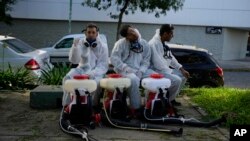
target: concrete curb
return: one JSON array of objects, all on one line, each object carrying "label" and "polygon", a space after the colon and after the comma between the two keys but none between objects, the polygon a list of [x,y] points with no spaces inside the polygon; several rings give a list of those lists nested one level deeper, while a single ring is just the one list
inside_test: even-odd
[{"label": "concrete curb", "polygon": [[222,70],[225,72],[250,72],[250,68],[226,68]]}]

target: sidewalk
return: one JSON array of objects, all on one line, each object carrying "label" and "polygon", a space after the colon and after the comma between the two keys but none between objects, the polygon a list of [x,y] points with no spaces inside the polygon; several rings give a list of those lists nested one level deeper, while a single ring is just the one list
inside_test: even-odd
[{"label": "sidewalk", "polygon": [[218,60],[219,65],[225,70],[228,71],[226,70],[231,71],[245,71],[243,70],[247,71],[246,70],[250,71],[250,57],[246,57],[246,58],[238,60],[228,60],[224,61],[222,60]]},{"label": "sidewalk", "polygon": [[[22,93],[22,92],[10,92],[0,92],[0,107],[1,111],[0,122],[0,140],[17,141],[79,141],[82,139],[80,138],[68,135],[61,131],[58,123],[61,109],[39,110],[30,108],[29,103],[29,92]],[[91,135],[99,141],[163,141],[167,140],[172,141],[197,141],[195,140],[204,141],[214,141],[212,140],[221,141],[225,141],[229,140],[229,131],[226,129],[217,127],[203,128],[184,126],[182,126],[183,129],[183,134],[180,138],[173,135],[165,133],[151,132],[130,130],[126,130],[108,127],[102,126],[104,127],[98,127],[94,130],[89,130],[89,134]],[[185,118],[190,118],[192,117],[200,120],[202,117],[200,113],[196,111],[194,107],[190,103],[188,97],[183,96],[178,98],[182,105],[179,110],[179,113],[185,115]],[[177,126],[169,125],[168,128],[176,128],[181,126]]]}]

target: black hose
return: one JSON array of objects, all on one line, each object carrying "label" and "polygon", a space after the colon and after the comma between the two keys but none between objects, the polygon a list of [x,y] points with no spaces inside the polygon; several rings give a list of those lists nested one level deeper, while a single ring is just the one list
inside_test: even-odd
[{"label": "black hose", "polygon": [[129,122],[116,119],[110,119],[112,123],[118,126],[128,127],[133,128],[136,130],[151,131],[161,132],[165,132],[178,135],[179,134],[180,136],[183,132],[183,129],[182,128],[178,128],[178,130],[170,129],[166,128],[166,126],[164,125],[160,125],[148,123],[137,122],[133,123],[135,122]]},{"label": "black hose", "polygon": [[66,117],[65,119],[65,113],[63,112],[64,108],[63,108],[61,113],[60,118],[59,124],[61,128],[62,131],[66,133],[74,136],[78,136],[78,137],[80,136],[83,140],[88,141],[98,141],[98,140],[88,135],[88,129],[86,128],[81,127],[81,131],[73,125],[70,122]]},{"label": "black hose", "polygon": [[175,130],[167,129],[166,126],[163,126],[151,124],[139,122],[138,123],[134,123],[127,121],[120,120],[118,119],[114,119],[110,118],[106,110],[105,103],[104,99],[105,99],[106,92],[104,92],[103,99],[103,104],[104,108],[102,116],[102,121],[108,121],[108,122],[111,126],[123,129],[137,130],[150,131],[162,132],[169,133],[177,135],[182,135],[184,129],[180,128],[177,130]]},{"label": "black hose", "polygon": [[210,127],[215,126],[224,122],[226,122],[226,116],[222,116],[221,118],[214,120],[210,122],[204,122],[197,120],[193,118],[187,119],[180,117],[182,118],[170,117],[158,117],[150,115],[148,110],[145,109],[144,114],[145,119],[152,122],[153,123],[157,123],[172,124],[187,125],[197,127]]},{"label": "black hose", "polygon": [[196,127],[210,127],[215,126],[222,123],[226,121],[227,120],[223,117],[220,118],[209,122],[205,122],[199,121],[200,122],[191,121],[187,121],[183,124],[185,125],[188,125]]}]

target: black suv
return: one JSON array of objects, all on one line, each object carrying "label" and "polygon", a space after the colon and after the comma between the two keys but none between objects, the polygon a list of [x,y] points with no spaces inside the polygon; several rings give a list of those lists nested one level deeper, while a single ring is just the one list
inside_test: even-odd
[{"label": "black suv", "polygon": [[217,62],[213,57],[211,53],[204,49],[193,47],[195,46],[187,46],[179,45],[169,44],[169,48],[170,47],[173,54],[176,58],[180,64],[182,64],[185,69],[190,73],[191,77],[192,78],[189,78],[187,84],[191,87],[219,87],[224,85],[223,69],[219,66]]}]

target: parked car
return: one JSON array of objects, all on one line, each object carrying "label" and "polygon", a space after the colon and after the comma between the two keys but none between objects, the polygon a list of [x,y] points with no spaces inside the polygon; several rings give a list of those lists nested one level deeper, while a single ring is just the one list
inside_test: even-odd
[{"label": "parked car", "polygon": [[[191,76],[192,77],[188,79],[188,83],[190,87],[199,87],[203,86],[208,87],[214,87],[223,86],[224,84],[223,70],[222,69],[218,64],[216,60],[213,58],[212,54],[208,52],[208,50],[203,49],[192,46],[185,45],[169,44],[170,47],[177,60],[181,63],[186,70],[190,72]],[[72,35],[67,35],[63,37],[58,41],[51,47],[43,48],[43,50],[45,50],[49,52],[52,64],[60,63],[63,62],[70,63],[68,59],[69,51],[72,45],[74,38],[82,38],[86,35],[82,34],[70,34]],[[102,41],[107,45],[107,40],[105,34],[101,34],[99,35]],[[113,67],[110,63],[110,65],[108,73],[113,73]],[[72,66],[76,68],[76,64]]]},{"label": "parked car", "polygon": [[[200,48],[197,48],[193,46],[186,45],[168,44],[169,48],[170,47],[173,54],[176,58],[190,74],[191,78],[188,79],[187,84],[191,87],[217,87],[224,86],[224,83],[223,70],[219,65],[212,55],[208,50]],[[113,67],[110,63],[110,67],[108,73],[114,73]]]},{"label": "parked car", "polygon": [[[85,37],[85,34],[72,34],[64,36],[51,47],[42,48],[42,50],[44,50],[48,52],[50,56],[51,63],[55,65],[59,63],[63,63],[69,64],[69,52],[71,47],[73,43],[74,38],[79,38],[81,39]],[[98,35],[103,43],[107,46],[107,40],[105,35],[104,34],[100,34]]]},{"label": "parked car", "polygon": [[14,37],[0,35],[0,69],[2,70],[6,70],[10,64],[14,69],[17,68],[23,67],[29,70],[30,70],[31,74],[36,77],[40,77],[42,69],[46,71],[49,67],[53,67],[51,63],[50,64],[49,55],[46,51],[40,50],[38,50],[32,47],[26,43]]},{"label": "parked car", "polygon": [[213,56],[208,50],[200,48],[197,48],[193,46],[183,45],[172,44],[168,44],[173,54],[176,58],[180,64],[182,64],[185,69],[190,73],[191,77],[191,78],[188,79],[188,83],[190,87],[203,87],[201,86],[208,87],[219,87],[224,85],[223,69],[222,69],[214,58]]}]

